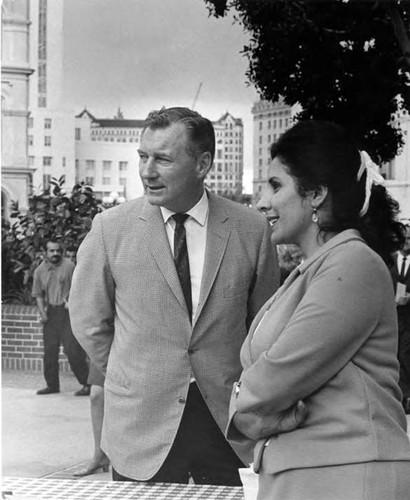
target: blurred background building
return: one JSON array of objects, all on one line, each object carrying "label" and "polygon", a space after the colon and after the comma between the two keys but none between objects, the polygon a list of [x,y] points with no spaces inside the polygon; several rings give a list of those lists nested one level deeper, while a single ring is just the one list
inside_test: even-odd
[{"label": "blurred background building", "polygon": [[22,210],[26,209],[33,178],[34,168],[29,165],[28,157],[27,138],[29,95],[29,78],[32,72],[29,55],[29,0],[3,0],[1,7],[2,21],[2,49],[1,102],[1,140],[2,147],[1,156],[1,190],[2,216],[7,218],[10,200],[19,200]]}]

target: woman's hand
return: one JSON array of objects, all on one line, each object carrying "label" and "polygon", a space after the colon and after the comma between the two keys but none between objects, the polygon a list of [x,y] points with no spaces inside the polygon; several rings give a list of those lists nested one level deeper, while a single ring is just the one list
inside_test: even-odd
[{"label": "woman's hand", "polygon": [[301,425],[305,420],[308,413],[307,408],[303,401],[298,401],[298,403],[286,410],[268,415],[263,415],[257,412],[245,413],[236,412],[233,418],[233,422],[238,431],[247,437],[253,440],[257,440],[268,437],[273,435],[292,431]]}]

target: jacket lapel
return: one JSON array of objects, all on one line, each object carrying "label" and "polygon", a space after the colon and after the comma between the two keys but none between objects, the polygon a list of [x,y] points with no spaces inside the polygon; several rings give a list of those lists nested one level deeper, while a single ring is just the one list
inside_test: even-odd
[{"label": "jacket lapel", "polygon": [[204,265],[202,276],[201,288],[198,306],[196,314],[196,319],[198,318],[206,302],[215,280],[223,259],[230,234],[230,229],[227,222],[229,218],[224,209],[220,206],[216,197],[209,193],[209,210],[207,230],[207,236]]},{"label": "jacket lapel", "polygon": [[160,271],[166,280],[171,289],[185,310],[186,306],[185,300],[175,266],[170,247],[163,218],[159,207],[153,206],[146,201],[144,208],[139,217],[146,222],[143,233],[147,246],[156,262]]}]

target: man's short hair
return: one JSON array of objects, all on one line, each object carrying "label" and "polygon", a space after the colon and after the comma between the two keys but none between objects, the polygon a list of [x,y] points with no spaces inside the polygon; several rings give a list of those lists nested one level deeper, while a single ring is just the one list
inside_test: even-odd
[{"label": "man's short hair", "polygon": [[212,122],[198,113],[188,108],[182,107],[176,107],[166,108],[164,107],[159,110],[150,111],[144,123],[143,134],[147,128],[154,130],[157,129],[166,128],[175,123],[181,123],[187,131],[191,145],[190,149],[195,157],[202,153],[209,152],[213,161],[215,153],[215,134]]}]

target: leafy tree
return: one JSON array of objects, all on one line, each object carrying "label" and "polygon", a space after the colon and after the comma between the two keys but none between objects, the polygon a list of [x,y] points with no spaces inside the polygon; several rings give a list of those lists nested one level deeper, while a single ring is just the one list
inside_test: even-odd
[{"label": "leafy tree", "polygon": [[242,49],[249,61],[248,78],[265,100],[276,101],[281,95],[288,105],[300,104],[303,110],[296,118],[301,119],[315,118],[335,121],[346,127],[375,160],[382,162],[391,160],[400,150],[403,143],[403,133],[392,120],[397,112],[410,111],[410,0],[331,0],[323,1],[301,0],[205,0],[212,15],[217,17],[224,16],[231,8],[236,11],[235,20],[241,23],[250,36],[250,42]]},{"label": "leafy tree", "polygon": [[61,241],[63,248],[72,247],[78,247],[91,227],[92,220],[96,214],[102,210],[102,206],[91,188],[83,183],[75,185],[70,195],[65,194],[63,178],[57,179],[52,178],[50,188],[45,190],[40,195],[34,195],[29,198],[29,207],[27,213],[21,213],[17,202],[12,202],[10,217],[10,223],[2,220],[2,298],[5,303],[17,303],[30,304],[34,302],[31,296],[32,282],[34,271],[44,258],[46,241],[53,239]]}]

